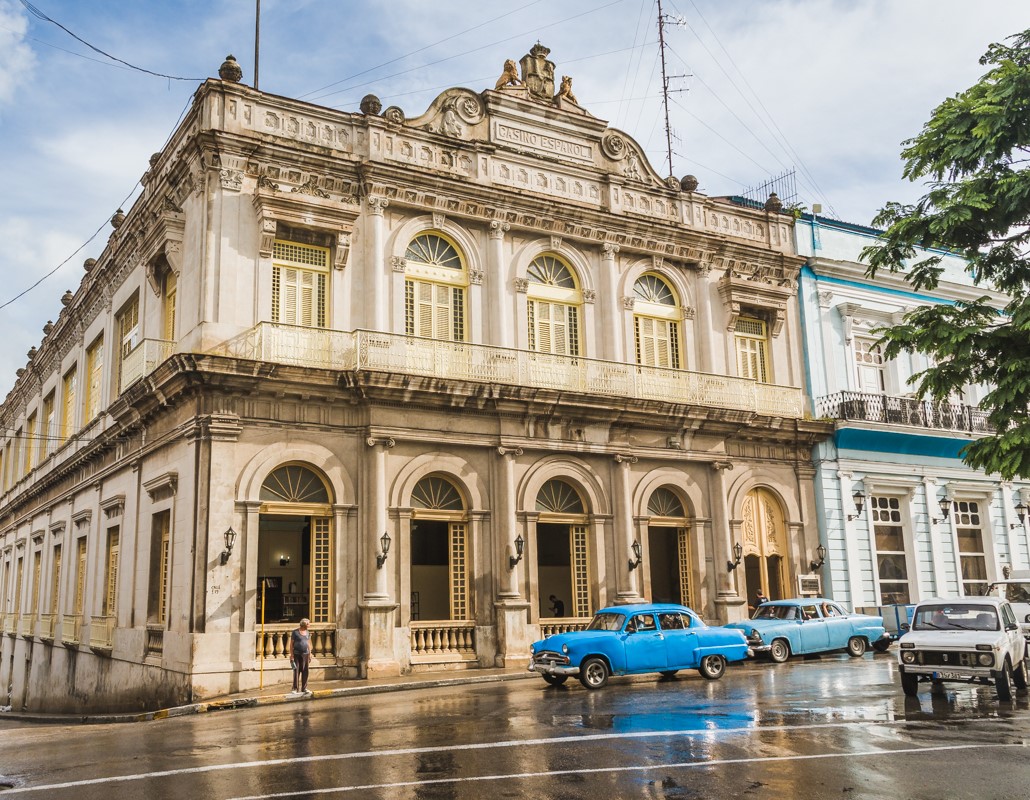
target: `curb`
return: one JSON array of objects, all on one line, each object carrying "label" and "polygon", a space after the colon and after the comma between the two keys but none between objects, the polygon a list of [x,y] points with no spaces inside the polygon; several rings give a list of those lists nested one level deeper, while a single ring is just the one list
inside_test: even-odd
[{"label": "curb", "polygon": [[147,712],[79,715],[71,714],[47,714],[27,712],[5,712],[0,715],[0,726],[5,719],[29,722],[56,724],[112,724],[145,722],[239,709],[314,701],[318,700],[408,691],[418,689],[506,682],[536,677],[536,673],[520,672],[501,673],[490,675],[466,675],[426,680],[414,680],[392,683],[372,684],[313,690],[307,695],[295,695],[287,693],[206,701]]}]

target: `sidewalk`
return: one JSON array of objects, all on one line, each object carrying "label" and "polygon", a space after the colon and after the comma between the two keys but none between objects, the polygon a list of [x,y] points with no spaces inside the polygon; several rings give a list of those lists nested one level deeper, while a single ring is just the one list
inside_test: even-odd
[{"label": "sidewalk", "polygon": [[536,674],[523,669],[508,670],[495,668],[463,671],[459,673],[423,673],[371,680],[361,679],[310,682],[308,694],[294,694],[286,687],[280,684],[260,690],[255,690],[222,696],[201,702],[147,712],[135,712],[104,714],[52,714],[9,711],[0,713],[0,726],[4,720],[67,724],[71,723],[98,724],[140,722],[236,709],[291,703],[311,702],[316,700],[452,686],[502,682],[536,677]]}]

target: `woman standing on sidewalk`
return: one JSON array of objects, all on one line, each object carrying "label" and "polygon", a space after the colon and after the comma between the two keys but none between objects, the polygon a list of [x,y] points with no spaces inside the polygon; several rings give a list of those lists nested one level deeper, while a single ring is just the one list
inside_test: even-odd
[{"label": "woman standing on sidewalk", "polygon": [[308,629],[310,622],[306,617],[300,621],[298,628],[291,632],[288,648],[288,653],[293,671],[293,685],[292,689],[294,693],[298,692],[298,679],[300,684],[299,692],[307,693],[307,687],[311,654],[310,633]]}]

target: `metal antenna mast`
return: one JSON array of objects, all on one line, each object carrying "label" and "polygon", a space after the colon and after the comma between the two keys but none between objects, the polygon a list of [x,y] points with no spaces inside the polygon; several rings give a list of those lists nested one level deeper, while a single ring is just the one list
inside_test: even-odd
[{"label": "metal antenna mast", "polygon": [[253,89],[259,90],[259,68],[260,46],[260,17],[261,15],[260,0],[256,0],[255,17],[255,35],[254,58],[254,78]]},{"label": "metal antenna mast", "polygon": [[668,174],[673,175],[673,130],[668,123],[668,77],[665,72],[665,15],[661,10],[661,0],[658,0],[658,50],[661,55],[661,103],[665,111],[665,146],[668,156]]}]

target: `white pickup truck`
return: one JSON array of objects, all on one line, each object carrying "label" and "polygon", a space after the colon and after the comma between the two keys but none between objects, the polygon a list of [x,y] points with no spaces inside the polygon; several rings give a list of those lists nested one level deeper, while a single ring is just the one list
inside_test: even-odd
[{"label": "white pickup truck", "polygon": [[947,681],[994,683],[999,700],[1011,700],[1013,687],[1021,693],[1027,691],[1028,677],[1026,661],[1027,645],[1010,603],[1002,598],[969,596],[956,598],[940,598],[923,601],[916,606],[910,631],[900,638],[898,655],[902,689],[907,696],[916,696],[920,681],[936,684]]}]

